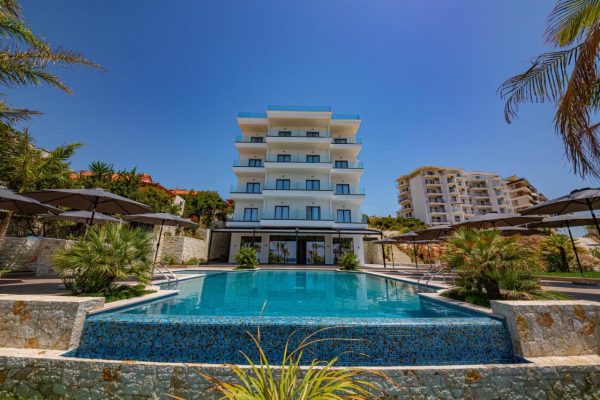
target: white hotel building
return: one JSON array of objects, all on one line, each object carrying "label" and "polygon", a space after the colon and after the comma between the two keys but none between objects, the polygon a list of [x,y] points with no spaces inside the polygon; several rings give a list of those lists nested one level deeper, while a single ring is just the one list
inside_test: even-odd
[{"label": "white hotel building", "polygon": [[361,206],[366,194],[359,182],[364,168],[358,158],[362,144],[356,136],[361,121],[358,115],[334,114],[329,107],[269,106],[266,113],[239,113],[237,121],[242,134],[235,142],[240,158],[234,162],[233,169],[238,183],[231,188],[231,197],[235,202],[234,217],[227,221],[224,231],[231,232],[229,262],[234,262],[234,257],[241,247],[255,245],[260,263],[283,264],[335,264],[341,252],[353,251],[364,262],[363,236],[378,233],[369,229],[361,211]]}]

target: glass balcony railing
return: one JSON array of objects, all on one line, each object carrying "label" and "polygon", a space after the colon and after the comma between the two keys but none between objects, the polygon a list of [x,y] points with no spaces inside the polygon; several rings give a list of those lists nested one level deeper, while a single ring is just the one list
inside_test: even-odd
[{"label": "glass balcony railing", "polygon": [[360,115],[358,114],[349,114],[335,113],[330,117],[333,119],[343,119],[356,120],[360,120]]},{"label": "glass balcony railing", "polygon": [[242,167],[259,168],[263,168],[264,166],[262,160],[240,160],[238,159],[233,161],[233,167]]},{"label": "glass balcony railing", "polygon": [[262,188],[259,186],[236,185],[232,185],[231,187],[230,185],[230,193],[243,193],[254,194],[258,194],[262,193]]},{"label": "glass balcony railing", "polygon": [[366,191],[365,192],[365,188],[352,188],[352,187],[348,190],[336,187],[334,191],[335,196],[336,195],[365,195]]},{"label": "glass balcony railing", "polygon": [[239,112],[238,114],[238,118],[267,118],[267,114],[264,112]]},{"label": "glass balcony railing", "polygon": [[236,137],[236,143],[265,143],[265,137],[261,136],[245,136],[239,135],[237,136]]},{"label": "glass balcony railing", "polygon": [[305,163],[309,164],[313,163],[316,164],[331,163],[330,157],[322,156],[317,159],[312,159],[312,160],[305,155],[304,156],[296,155],[290,155],[290,157],[282,157],[272,156],[267,158],[265,162],[284,163]]},{"label": "glass balcony railing", "polygon": [[326,221],[333,221],[334,219],[332,214],[324,211],[319,212],[314,212],[312,215],[308,214],[303,210],[288,210],[290,211],[276,212],[272,211],[265,213],[261,216],[261,219],[266,220],[303,220]]},{"label": "glass balcony railing", "polygon": [[356,144],[361,144],[363,139],[359,138],[333,138],[332,140],[332,144],[336,145],[340,145],[351,144],[349,145]]},{"label": "glass balcony railing", "polygon": [[269,105],[267,108],[268,111],[286,111],[309,112],[331,112],[331,106],[309,106],[287,105]]},{"label": "glass balcony railing", "polygon": [[350,161],[345,163],[343,162],[336,161],[333,166],[334,169],[363,169],[363,162],[361,161]]},{"label": "glass balcony railing", "polygon": [[288,184],[279,185],[275,184],[266,184],[263,190],[300,190],[305,191],[303,190],[310,191],[332,191],[333,187],[329,185],[323,184],[319,185],[319,186],[308,184],[301,182],[293,182],[288,185]]},{"label": "glass balcony railing", "polygon": [[329,138],[331,137],[328,132],[306,131],[289,130],[287,131],[272,131],[267,134],[268,137],[279,137],[284,138],[288,137],[299,138],[313,139],[324,138]]}]

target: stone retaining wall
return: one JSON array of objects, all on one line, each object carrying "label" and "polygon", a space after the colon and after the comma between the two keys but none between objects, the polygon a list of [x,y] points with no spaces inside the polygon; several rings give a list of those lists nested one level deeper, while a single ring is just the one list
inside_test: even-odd
[{"label": "stone retaining wall", "polygon": [[165,258],[173,258],[178,263],[184,263],[193,258],[200,260],[207,260],[207,248],[208,244],[207,240],[181,236],[165,236],[161,243],[158,260],[165,260]]},{"label": "stone retaining wall", "polygon": [[7,268],[12,271],[17,272],[34,272],[39,276],[44,276],[52,273],[52,259],[55,252],[66,247],[71,241],[63,239],[31,237],[6,237],[3,245],[0,251],[0,268]]},{"label": "stone retaining wall", "polygon": [[504,316],[508,326],[516,353],[524,357],[559,356],[567,356],[593,354],[600,354],[600,303],[589,301],[492,301],[492,309],[494,313]]},{"label": "stone retaining wall", "polygon": [[104,303],[104,298],[94,298],[63,296],[36,296],[14,295],[1,295],[0,300],[0,347],[29,348],[66,350],[76,347],[79,342],[84,321],[88,311],[102,307]]},{"label": "stone retaining wall", "polygon": [[[62,358],[58,355],[34,354],[30,352],[12,355],[0,354],[0,395],[12,395],[21,398],[130,399],[152,398],[167,399],[175,396],[185,399],[218,399],[217,395],[209,390],[209,383],[201,376],[200,371],[231,382],[233,374],[225,367],[196,364],[182,364],[70,359]],[[375,375],[364,375],[387,394],[386,400],[437,399],[595,399],[600,397],[600,364],[597,356],[589,361],[580,356],[579,365],[574,365],[574,359],[563,359],[547,365],[528,364],[446,367],[410,367],[379,369],[389,377],[389,382]]]}]

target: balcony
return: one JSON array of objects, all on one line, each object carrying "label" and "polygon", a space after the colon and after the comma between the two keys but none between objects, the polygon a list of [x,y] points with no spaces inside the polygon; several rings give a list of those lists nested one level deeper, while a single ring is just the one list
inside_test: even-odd
[{"label": "balcony", "polygon": [[261,160],[238,160],[233,160],[233,166],[234,172],[238,173],[251,174],[257,174],[261,175],[265,173],[264,165]]},{"label": "balcony", "polygon": [[322,212],[320,213],[319,218],[312,218],[306,214],[305,210],[291,210],[285,215],[277,215],[273,212],[268,212],[262,215],[260,222],[260,226],[279,227],[313,227],[328,228],[333,227],[334,221],[332,213]]},{"label": "balcony", "polygon": [[245,185],[232,185],[230,188],[230,193],[232,198],[237,199],[253,199],[251,200],[261,199],[261,195],[262,191],[260,187],[256,188],[250,188]]},{"label": "balcony", "polygon": [[272,184],[267,184],[263,189],[263,193],[265,197],[295,198],[326,198],[330,197],[333,191],[333,187],[329,185],[320,185],[319,189],[312,188],[305,183],[298,182],[294,182],[287,186]]},{"label": "balcony", "polygon": [[302,170],[310,169],[323,170],[328,170],[332,167],[331,160],[326,156],[321,156],[317,162],[313,161],[307,161],[306,156],[290,155],[292,156],[284,158],[280,157],[269,157],[265,162],[265,167],[270,169],[287,170],[301,169]]}]

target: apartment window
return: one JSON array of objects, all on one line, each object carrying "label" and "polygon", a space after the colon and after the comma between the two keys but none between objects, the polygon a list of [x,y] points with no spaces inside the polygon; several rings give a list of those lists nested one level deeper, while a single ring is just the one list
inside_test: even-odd
[{"label": "apartment window", "polygon": [[306,219],[309,220],[320,220],[321,218],[320,207],[318,206],[307,206],[306,209]]},{"label": "apartment window", "polygon": [[278,134],[279,137],[291,137],[291,131],[279,131]]},{"label": "apartment window", "polygon": [[260,193],[260,183],[249,182],[247,183],[246,184],[246,193]]},{"label": "apartment window", "polygon": [[287,154],[278,154],[277,157],[277,162],[291,162],[291,155]]},{"label": "apartment window", "polygon": [[339,195],[349,194],[350,192],[350,188],[349,184],[336,184],[336,191],[335,193]]},{"label": "apartment window", "polygon": [[321,134],[317,131],[307,131],[306,134],[307,137],[319,137],[320,135]]},{"label": "apartment window", "polygon": [[248,166],[251,167],[261,167],[262,165],[262,160],[260,159],[250,159],[248,162]]},{"label": "apartment window", "polygon": [[275,206],[275,212],[274,219],[289,219],[289,206]]},{"label": "apartment window", "polygon": [[337,222],[351,222],[351,210],[337,210]]},{"label": "apartment window", "polygon": [[306,162],[309,163],[319,163],[320,161],[320,155],[307,155],[306,158]]},{"label": "apartment window", "polygon": [[455,216],[454,219],[455,223],[461,222],[460,221],[460,216]]},{"label": "apartment window", "polygon": [[348,142],[347,138],[334,138],[333,141],[334,144],[347,144]]},{"label": "apartment window", "polygon": [[290,179],[277,179],[276,182],[276,189],[279,190],[289,190],[290,188]]},{"label": "apartment window", "polygon": [[258,221],[258,208],[245,208],[244,211],[244,216],[243,220],[246,221]]},{"label": "apartment window", "polygon": [[320,180],[306,180],[306,190],[320,190]]},{"label": "apartment window", "polygon": [[262,137],[251,137],[250,140],[251,143],[262,143],[264,142],[264,138]]},{"label": "apartment window", "polygon": [[336,168],[348,168],[348,161],[344,160],[336,160],[334,166]]}]

